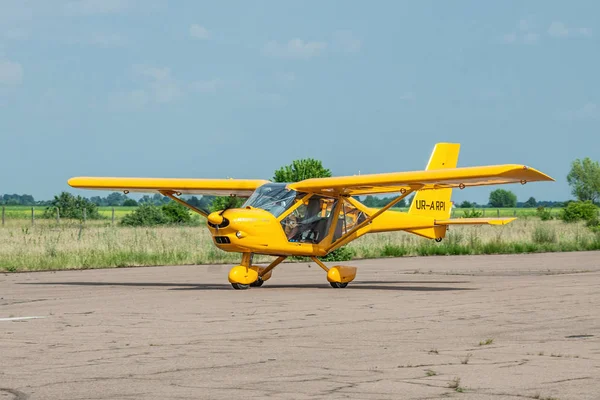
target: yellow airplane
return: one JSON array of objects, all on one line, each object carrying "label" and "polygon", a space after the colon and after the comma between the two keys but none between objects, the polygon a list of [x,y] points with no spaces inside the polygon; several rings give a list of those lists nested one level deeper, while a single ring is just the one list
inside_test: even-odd
[{"label": "yellow airplane", "polygon": [[[191,179],[75,177],[68,181],[69,185],[76,188],[138,192],[158,192],[206,217],[208,228],[217,247],[225,251],[242,253],[241,263],[230,270],[228,278],[234,289],[246,289],[250,286],[258,287],[271,278],[272,270],[289,256],[308,256],[327,273],[327,279],[333,288],[344,288],[356,277],[356,267],[336,266],[329,268],[318,259],[336,249],[368,233],[404,231],[440,242],[450,225],[481,224],[501,225],[511,222],[514,218],[468,218],[451,219],[451,196],[453,188],[539,181],[554,181],[551,177],[527,166],[513,164],[457,168],[460,144],[437,143],[425,171],[419,171],[308,179],[294,183],[274,183],[264,180],[230,179]],[[179,197],[183,194],[227,195],[248,198],[241,208],[233,208],[210,213],[192,206]],[[381,209],[368,208],[357,200],[357,195],[399,193],[398,197]],[[389,208],[416,191],[408,212],[392,212]],[[277,257],[269,266],[263,267],[252,264],[253,254],[271,255]]]}]

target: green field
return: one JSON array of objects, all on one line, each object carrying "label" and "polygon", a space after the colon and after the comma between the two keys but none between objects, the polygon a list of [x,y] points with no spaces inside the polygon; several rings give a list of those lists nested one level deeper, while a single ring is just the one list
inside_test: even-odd
[{"label": "green field", "polygon": [[[4,206],[5,210],[5,216],[6,220],[16,219],[19,220],[31,220],[31,216],[32,206]],[[115,220],[120,220],[127,214],[138,208],[136,207],[127,207],[118,206],[114,207],[115,213]],[[107,220],[111,220],[113,207],[98,207],[99,212],[102,217]],[[47,207],[41,206],[34,206],[34,219],[43,219],[44,212]]]},{"label": "green field", "polygon": [[[485,217],[515,217],[519,218],[536,216],[536,208],[477,208],[476,210],[481,211]],[[5,216],[6,220],[31,220],[31,206],[5,206]],[[115,209],[115,220],[118,221],[138,207],[126,207],[118,206],[112,207],[108,206],[98,207],[100,215],[107,221],[112,220],[112,210]],[[47,207],[37,206],[34,209],[35,220],[43,219],[44,211]],[[459,218],[463,216],[465,212],[472,209],[465,209],[455,208],[452,212],[453,218]],[[554,215],[558,215],[561,209],[559,208],[548,209]],[[406,212],[409,208],[393,208],[392,211],[401,211]]]}]

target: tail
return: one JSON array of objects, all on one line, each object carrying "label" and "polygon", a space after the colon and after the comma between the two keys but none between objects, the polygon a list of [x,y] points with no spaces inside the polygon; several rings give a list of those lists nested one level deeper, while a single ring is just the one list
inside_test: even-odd
[{"label": "tail", "polygon": [[[414,197],[407,214],[422,217],[429,217],[434,220],[446,220],[450,218],[452,207],[451,199],[452,191],[451,187],[450,188],[437,189],[418,191]],[[445,143],[438,143],[434,148],[427,166],[425,170],[434,170],[441,169],[456,168],[460,149],[460,144]],[[409,230],[411,232],[429,238],[441,238],[445,236],[447,226],[437,226],[429,228],[424,228]]]}]

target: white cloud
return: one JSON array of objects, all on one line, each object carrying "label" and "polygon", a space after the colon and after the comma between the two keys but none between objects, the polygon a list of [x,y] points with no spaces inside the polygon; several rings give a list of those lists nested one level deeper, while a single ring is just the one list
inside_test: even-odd
[{"label": "white cloud", "polygon": [[528,21],[524,19],[521,19],[519,23],[519,29],[523,31],[528,31],[530,27],[530,25]]},{"label": "white cloud", "polygon": [[80,0],[76,1],[72,1],[64,5],[64,12],[69,15],[89,15],[110,14],[123,12],[129,8],[131,4],[131,0]]},{"label": "white cloud", "polygon": [[558,21],[553,21],[550,25],[547,31],[548,34],[553,37],[563,37],[584,36],[588,37],[592,35],[592,29],[583,27],[581,28],[569,28],[565,23]]},{"label": "white cloud", "polygon": [[275,41],[270,41],[264,46],[263,51],[265,54],[276,57],[287,58],[306,59],[314,57],[322,53],[327,47],[327,42],[310,41],[306,42],[304,40],[296,38],[291,40],[286,44],[280,44]]},{"label": "white cloud", "polygon": [[566,115],[572,119],[593,119],[600,118],[600,107],[597,103],[588,102],[582,107],[577,110],[570,112]]},{"label": "white cloud", "polygon": [[527,33],[523,38],[523,42],[526,44],[534,44],[538,42],[540,35],[536,33]]},{"label": "white cloud", "polygon": [[411,92],[405,92],[398,97],[399,100],[407,101],[411,101],[415,99],[415,95]]},{"label": "white cloud", "polygon": [[509,34],[505,34],[503,37],[503,42],[506,43],[513,43],[517,40],[517,36],[515,33],[511,33]]},{"label": "white cloud", "polygon": [[353,53],[360,51],[362,45],[362,41],[354,36],[352,32],[347,30],[339,30],[334,33],[333,38],[333,46],[338,49],[344,52]]},{"label": "white cloud", "polygon": [[552,22],[552,23],[548,29],[548,33],[550,36],[559,37],[565,37],[569,35],[569,31],[565,24],[561,22]]},{"label": "white cloud", "polygon": [[189,29],[189,33],[191,37],[196,39],[205,40],[210,38],[210,32],[204,27],[200,25],[196,24],[192,24]]},{"label": "white cloud", "polygon": [[508,44],[526,44],[530,45],[535,44],[539,41],[541,35],[531,30],[532,25],[527,19],[521,19],[518,24],[516,31],[503,35],[501,39],[503,43]]},{"label": "white cloud", "polygon": [[286,85],[290,84],[296,80],[296,74],[293,72],[277,72],[275,75],[275,79],[280,83]]},{"label": "white cloud", "polygon": [[140,109],[146,106],[150,101],[148,93],[144,90],[131,90],[133,91],[121,92],[117,93],[111,97],[111,105],[118,109]]},{"label": "white cloud", "polygon": [[0,60],[0,85],[17,85],[21,83],[23,79],[24,74],[22,66],[18,63],[5,60]]},{"label": "white cloud", "polygon": [[203,93],[216,93],[219,88],[223,86],[224,82],[221,79],[217,78],[215,79],[200,81],[196,81],[191,84],[191,88],[196,91]]},{"label": "white cloud", "polygon": [[143,66],[139,65],[133,67],[133,72],[144,80],[144,88],[135,90],[127,93],[125,100],[128,99],[141,107],[151,102],[158,103],[168,103],[173,101],[180,97],[183,93],[178,82],[172,77],[170,68],[165,67],[161,68],[152,66]]}]

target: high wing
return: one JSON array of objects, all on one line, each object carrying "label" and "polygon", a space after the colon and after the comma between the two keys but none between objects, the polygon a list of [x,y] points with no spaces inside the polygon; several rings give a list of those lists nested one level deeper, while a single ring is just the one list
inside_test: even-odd
[{"label": "high wing", "polygon": [[554,179],[544,173],[523,165],[508,164],[503,165],[442,169],[417,171],[323,178],[313,178],[290,184],[289,188],[302,192],[327,194],[358,195],[397,192],[404,190],[422,190],[490,185],[514,183],[524,183],[536,181],[553,181]]},{"label": "high wing", "polygon": [[259,187],[268,182],[264,180],[228,179],[190,179],[168,178],[98,177],[76,177],[69,179],[68,184],[72,187],[76,188],[121,191],[138,192],[169,192],[185,194],[199,194],[220,196],[235,195],[241,197],[248,197]]}]

